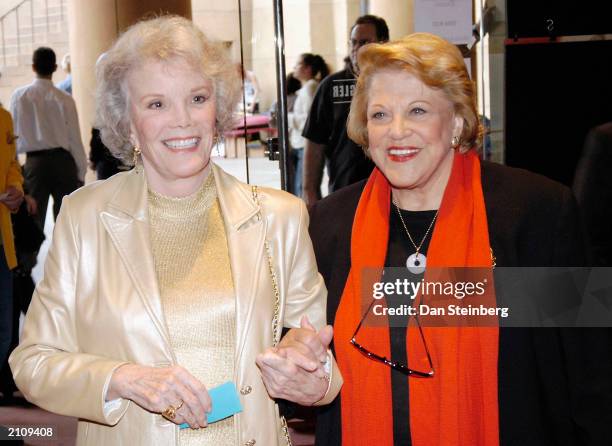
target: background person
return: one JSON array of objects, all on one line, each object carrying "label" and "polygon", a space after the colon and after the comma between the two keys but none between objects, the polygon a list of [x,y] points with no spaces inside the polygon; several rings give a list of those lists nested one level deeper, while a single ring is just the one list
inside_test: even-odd
[{"label": "background person", "polygon": [[325,61],[320,55],[309,53],[303,53],[299,58],[294,68],[294,74],[302,85],[296,94],[296,99],[292,111],[289,112],[288,116],[289,138],[291,146],[291,159],[294,175],[292,185],[290,192],[299,197],[302,197],[302,183],[303,155],[305,140],[302,136],[303,129],[307,119],[315,93],[320,81],[329,75],[329,69]]},{"label": "background person", "polygon": [[[15,381],[28,400],[48,410],[80,418],[76,444],[208,445],[286,444],[287,431],[272,397],[307,405],[328,403],[337,393],[342,380],[326,348],[332,337],[331,327],[324,328],[325,285],[317,271],[307,230],[307,212],[301,201],[281,191],[250,188],[210,163],[210,153],[217,135],[230,127],[239,92],[236,74],[223,48],[209,41],[191,21],[177,17],[164,17],[138,23],[120,37],[97,67],[97,113],[103,141],[120,158],[137,162],[135,169],[89,185],[65,199],[47,259],[44,277],[34,294],[26,320],[22,340],[10,359]],[[230,380],[236,382],[244,412],[207,426],[206,414],[212,409],[208,389]],[[283,327],[301,327],[290,331],[274,349]],[[178,430],[181,423],[188,423],[191,429]]]},{"label": "background person", "polygon": [[242,89],[242,93],[244,97],[244,104],[241,100],[238,105],[241,110],[245,104],[246,106],[246,111],[251,114],[259,112],[259,97],[260,89],[258,80],[254,72],[243,67],[241,63],[237,63],[236,68],[243,82]]},{"label": "background person", "polygon": [[612,162],[612,121],[591,129],[586,136],[581,156],[577,165],[572,187],[584,219],[593,257],[593,265],[598,266],[612,266],[612,236],[610,232],[608,223],[612,218],[612,177],[609,172]]},{"label": "background person", "polygon": [[54,203],[53,210],[54,219],[58,215],[63,197],[83,185],[87,167],[87,160],[81,140],[76,106],[73,97],[53,86],[52,77],[57,68],[55,52],[50,48],[40,47],[34,51],[32,68],[36,75],[34,82],[15,91],[11,98],[10,110],[14,120],[14,128],[17,138],[17,152],[26,154],[26,162],[24,166],[25,184],[29,194],[34,198],[38,206],[37,218],[41,228],[44,227],[49,196],[53,196]]},{"label": "background person", "polygon": [[127,170],[127,168],[121,160],[115,157],[102,141],[99,129],[93,127],[91,133],[89,159],[91,169],[95,171],[98,180],[104,180],[123,170]]},{"label": "background person", "polygon": [[[15,139],[11,115],[0,105],[0,369],[5,361],[8,354],[12,337],[13,303],[12,271],[17,265],[17,261],[11,219],[11,213],[17,211],[23,199],[23,179],[20,166],[16,158]],[[10,397],[4,394],[5,398]]]},{"label": "background person", "polygon": [[[286,77],[287,101],[287,111],[292,113],[295,102],[297,92],[301,87],[301,82],[294,76],[293,72],[289,72]],[[278,109],[278,103],[275,99],[267,113],[270,115],[270,125],[275,128],[279,127],[277,121]]]},{"label": "background person", "polygon": [[72,95],[72,81],[71,68],[70,53],[66,53],[62,59],[61,63],[61,67],[63,71],[67,73],[66,78],[57,84],[57,88],[71,95]]},{"label": "background person", "polygon": [[360,147],[347,137],[346,124],[349,108],[359,69],[357,62],[357,53],[365,45],[376,42],[386,42],[389,38],[389,30],[384,19],[371,15],[364,15],[357,19],[351,29],[349,42],[350,64],[342,70],[332,74],[322,81],[314,98],[309,116],[304,128],[303,135],[306,139],[304,157],[303,198],[309,206],[321,198],[320,184],[322,180],[324,163],[327,165],[329,178],[329,193],[368,177],[373,167],[372,163],[363,153]]},{"label": "background person", "polygon": [[[417,330],[406,330],[408,320],[391,328],[362,325],[354,336],[364,313],[358,284],[364,267],[404,266],[416,257],[429,267],[459,266],[492,268],[494,262],[499,266],[582,266],[585,261],[585,250],[575,201],[568,188],[538,175],[479,160],[476,151],[482,142],[473,86],[460,53],[454,45],[432,34],[418,33],[388,44],[367,46],[359,54],[360,73],[352,103],[348,125],[349,136],[364,148],[377,166],[368,180],[336,192],[312,207],[310,229],[318,265],[328,288],[328,321],[334,321],[334,349],[345,381],[339,399],[318,414],[316,445],[396,444],[422,446],[560,445],[607,444],[609,437],[612,373],[609,330],[588,329],[467,327],[423,327],[422,337]],[[374,358],[372,354],[388,358],[392,366]],[[352,336],[371,356],[351,343]],[[415,358],[415,353],[429,351],[430,362],[425,354]]]}]

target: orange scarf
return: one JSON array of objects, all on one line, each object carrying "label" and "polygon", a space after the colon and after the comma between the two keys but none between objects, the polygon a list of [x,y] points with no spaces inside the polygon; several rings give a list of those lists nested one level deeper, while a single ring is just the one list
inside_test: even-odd
[{"label": "orange scarf", "polygon": [[[432,357],[435,373],[433,378],[409,378],[410,429],[413,446],[497,446],[499,442],[497,369],[498,353],[498,327],[424,327],[423,332]],[[337,360],[345,382],[341,391],[342,443],[348,446],[393,445],[393,423],[390,367],[368,358],[348,342],[363,315],[361,296],[361,274],[363,267],[384,267],[389,232],[390,185],[382,173],[376,168],[369,179],[359,201],[352,229],[351,248],[351,268],[336,315],[334,339]],[[427,255],[427,266],[491,266],[491,256],[485,207],[481,182],[480,163],[476,154],[472,150],[466,154],[455,154],[451,176],[445,191]],[[390,358],[389,327],[375,327],[363,324],[358,336],[372,352]],[[407,352],[419,341],[417,330],[410,326],[407,336]]]}]

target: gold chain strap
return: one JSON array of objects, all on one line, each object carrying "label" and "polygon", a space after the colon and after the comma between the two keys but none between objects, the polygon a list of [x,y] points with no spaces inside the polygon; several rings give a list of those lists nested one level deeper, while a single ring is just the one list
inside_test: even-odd
[{"label": "gold chain strap", "polygon": [[[272,283],[275,300],[272,326],[273,334],[273,346],[277,345],[280,338],[280,334],[278,328],[279,322],[280,294],[278,286],[277,277],[274,269],[271,252],[270,245],[266,238],[264,244],[267,258],[268,268]],[[288,446],[292,446],[292,443],[287,423],[284,416],[280,416],[281,423],[284,435]],[[253,201],[261,208],[258,196],[257,185],[252,185],[252,193]]]},{"label": "gold chain strap", "polygon": [[[272,326],[273,334],[273,345],[274,347],[279,343],[280,335],[278,328],[279,324],[280,302],[280,294],[278,286],[277,277],[274,268],[272,258],[270,244],[266,238],[264,244],[267,258],[268,268],[272,283],[275,300]],[[252,194],[254,202],[261,208],[258,196],[257,185],[252,185]]]},{"label": "gold chain strap", "polygon": [[281,416],[281,422],[283,430],[284,435],[288,446],[292,446],[292,443],[291,438],[289,433],[289,429],[287,423],[287,422],[284,416]]}]

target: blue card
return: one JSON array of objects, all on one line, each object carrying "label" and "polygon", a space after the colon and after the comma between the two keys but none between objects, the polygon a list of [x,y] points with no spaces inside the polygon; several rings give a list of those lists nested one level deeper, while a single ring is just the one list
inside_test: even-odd
[{"label": "blue card", "polygon": [[[207,421],[209,424],[226,418],[242,411],[242,408],[237,390],[235,384],[230,381],[208,390],[210,396],[212,401],[212,411],[207,414]],[[182,423],[179,428],[184,429],[190,426],[186,423]]]}]

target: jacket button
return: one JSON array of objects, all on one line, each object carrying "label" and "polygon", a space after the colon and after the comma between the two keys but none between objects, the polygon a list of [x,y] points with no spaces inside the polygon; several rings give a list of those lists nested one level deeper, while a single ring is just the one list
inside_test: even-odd
[{"label": "jacket button", "polygon": [[256,444],[256,440],[252,439],[244,443],[244,446],[254,446]]},{"label": "jacket button", "polygon": [[252,387],[247,385],[248,386],[244,386],[240,389],[240,393],[243,395],[247,395],[251,393],[252,389]]}]

